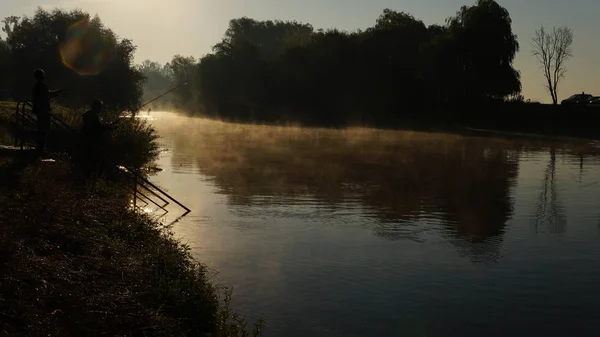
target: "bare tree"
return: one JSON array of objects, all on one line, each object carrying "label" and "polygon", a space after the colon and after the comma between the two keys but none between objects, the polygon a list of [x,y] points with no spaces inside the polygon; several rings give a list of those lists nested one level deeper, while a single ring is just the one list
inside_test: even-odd
[{"label": "bare tree", "polygon": [[538,60],[543,68],[546,81],[546,85],[552,98],[553,104],[556,105],[558,101],[557,92],[557,88],[560,81],[564,76],[566,69],[565,63],[572,55],[572,51],[571,47],[574,37],[573,31],[565,26],[560,27],[553,27],[552,32],[546,31],[543,26],[538,30],[536,30],[533,39],[533,54]]}]

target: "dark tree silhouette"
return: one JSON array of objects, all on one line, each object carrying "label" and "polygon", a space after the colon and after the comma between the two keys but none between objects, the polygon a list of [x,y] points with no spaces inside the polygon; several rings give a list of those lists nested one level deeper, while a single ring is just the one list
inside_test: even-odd
[{"label": "dark tree silhouette", "polygon": [[532,40],[533,48],[533,53],[536,57],[542,68],[546,82],[546,86],[551,96],[554,105],[558,104],[558,85],[560,81],[564,76],[566,69],[565,62],[572,57],[572,51],[571,46],[573,42],[573,31],[569,28],[564,26],[562,27],[554,27],[550,33],[542,27],[536,31]]},{"label": "dark tree silhouette", "polygon": [[13,62],[8,44],[4,40],[0,39],[0,98],[5,99],[9,97],[10,92],[9,88],[11,83],[10,82],[10,78],[12,67]]},{"label": "dark tree silhouette", "polygon": [[175,75],[190,82],[189,90],[178,91],[179,103],[188,102],[188,110],[235,120],[282,121],[293,120],[308,124],[337,125],[362,123],[387,125],[442,121],[459,117],[470,105],[501,101],[519,94],[521,89],[519,73],[511,66],[519,46],[512,31],[509,13],[493,0],[479,0],[475,5],[464,7],[444,25],[427,26],[421,21],[406,13],[385,9],[372,26],[364,31],[314,30],[311,25],[299,22],[259,21],[245,17],[232,20],[222,40],[214,46],[213,51],[195,63],[191,58],[176,68],[187,73]]},{"label": "dark tree silhouette", "polygon": [[[157,62],[146,60],[138,67],[140,71],[145,78],[143,89],[144,94],[143,99],[144,101],[148,101],[164,92],[173,84],[167,68]],[[156,107],[164,101],[159,101],[154,103],[153,107]]]},{"label": "dark tree silhouette", "polygon": [[[3,22],[7,38],[5,43],[0,42],[0,60],[7,57],[11,62],[3,62],[0,71],[10,81],[13,97],[23,99],[30,95],[32,69],[40,67],[45,69],[52,87],[64,87],[73,94],[63,98],[63,103],[72,106],[87,104],[92,97],[98,97],[114,108],[133,109],[140,105],[143,89],[147,99],[171,85],[189,83],[170,95],[174,107],[191,112],[230,120],[274,122],[285,121],[334,126],[353,124],[369,124],[375,126],[414,126],[463,121],[465,116],[472,117],[469,111],[482,111],[484,104],[495,104],[519,95],[521,88],[519,74],[512,65],[518,46],[509,13],[493,0],[478,0],[474,5],[463,7],[443,25],[428,26],[408,13],[385,9],[369,28],[352,32],[336,30],[315,30],[310,24],[293,21],[260,21],[245,17],[231,20],[222,40],[214,45],[212,52],[199,59],[177,55],[165,66],[148,60],[138,67],[131,65],[135,48],[130,40],[121,40],[97,18],[81,11],[38,10],[32,18],[7,17]],[[82,21],[95,40],[89,46],[100,45],[108,58],[100,65],[92,64],[95,72],[83,74],[72,69],[91,62],[98,53],[80,55],[68,49],[71,29]],[[74,60],[75,65],[61,62],[61,57]]]},{"label": "dark tree silhouette", "polygon": [[512,22],[508,11],[492,0],[478,0],[476,5],[471,7],[463,6],[455,17],[448,20],[449,28],[456,40],[458,53],[457,57],[462,71],[458,78],[463,80],[464,94],[470,97],[484,97],[503,98],[521,91],[520,77],[518,72],[511,66],[519,47],[516,35],[513,34],[511,26]]},{"label": "dark tree silhouette", "polygon": [[[92,17],[87,13],[79,10],[69,11],[57,10],[49,11],[39,8],[32,17],[9,17],[4,20],[3,32],[7,35],[5,44],[10,52],[10,71],[5,75],[10,79],[13,99],[30,99],[33,80],[32,71],[37,68],[43,68],[48,76],[48,80],[53,87],[64,87],[70,94],[61,98],[61,103],[70,106],[88,105],[94,97],[101,99],[110,107],[116,109],[136,109],[141,103],[143,75],[133,64],[133,56],[136,48],[130,40],[117,38],[116,34],[104,26],[99,17]],[[0,47],[0,57],[4,54]]]}]

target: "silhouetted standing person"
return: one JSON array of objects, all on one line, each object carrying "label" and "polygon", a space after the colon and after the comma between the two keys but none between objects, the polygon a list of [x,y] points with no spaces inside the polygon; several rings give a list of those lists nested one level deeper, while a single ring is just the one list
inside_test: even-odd
[{"label": "silhouetted standing person", "polygon": [[97,170],[100,163],[100,144],[102,139],[102,135],[107,131],[113,130],[117,121],[110,123],[104,123],[100,117],[103,107],[103,103],[99,100],[93,100],[91,109],[82,115],[83,122],[82,133],[84,149],[84,163],[87,176]]},{"label": "silhouetted standing person", "polygon": [[37,117],[37,136],[36,149],[39,154],[44,152],[46,143],[47,135],[50,129],[51,119],[50,111],[51,113],[50,99],[55,97],[64,90],[60,90],[50,91],[45,82],[45,72],[41,69],[36,69],[34,72],[34,77],[36,81],[33,90],[33,112]]}]

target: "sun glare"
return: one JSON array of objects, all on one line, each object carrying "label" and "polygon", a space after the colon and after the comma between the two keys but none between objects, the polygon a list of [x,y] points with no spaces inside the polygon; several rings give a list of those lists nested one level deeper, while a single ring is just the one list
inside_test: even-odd
[{"label": "sun glare", "polygon": [[68,29],[66,41],[60,45],[60,52],[62,63],[69,68],[81,75],[87,76],[99,74],[103,69],[114,57],[116,53],[115,47],[101,35],[101,33],[90,24],[89,20],[84,19],[75,23]]}]

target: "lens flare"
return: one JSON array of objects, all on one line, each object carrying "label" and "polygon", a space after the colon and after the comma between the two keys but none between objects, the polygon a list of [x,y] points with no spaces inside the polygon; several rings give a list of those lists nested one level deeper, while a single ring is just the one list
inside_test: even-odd
[{"label": "lens flare", "polygon": [[76,22],[67,29],[65,42],[60,44],[60,54],[62,62],[65,66],[81,75],[87,76],[99,74],[113,59],[116,54],[115,45],[108,38],[104,37],[99,29],[91,24],[87,18],[85,18]]}]

